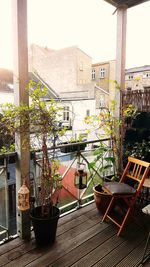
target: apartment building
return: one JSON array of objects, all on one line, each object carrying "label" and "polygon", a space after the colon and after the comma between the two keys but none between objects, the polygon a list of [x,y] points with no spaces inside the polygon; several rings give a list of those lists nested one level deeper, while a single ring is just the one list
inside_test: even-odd
[{"label": "apartment building", "polygon": [[132,68],[126,70],[125,78],[126,88],[128,90],[143,90],[150,89],[150,65],[146,65],[144,66]]},{"label": "apartment building", "polygon": [[115,60],[111,60],[109,61],[101,62],[93,64],[92,65],[92,82],[97,85],[97,86],[101,88],[109,93],[109,97],[111,100],[114,96],[115,83],[114,85],[115,77],[115,66],[116,62]]},{"label": "apartment building", "polygon": [[64,110],[62,118],[62,123],[70,129],[71,129],[77,133],[77,135],[86,130],[87,126],[84,122],[84,118],[88,115],[94,115],[98,109],[102,106],[106,106],[108,101],[108,90],[102,89],[91,80],[91,74],[92,58],[76,46],[66,48],[58,50],[52,50],[48,48],[44,48],[36,45],[32,45],[29,51],[29,67],[31,72],[35,72],[33,73],[50,87],[57,95],[57,96],[54,98],[61,102],[64,107]]},{"label": "apartment building", "polygon": [[81,98],[89,98],[94,96],[94,86],[91,81],[91,72],[92,58],[82,51],[82,50],[75,46],[62,49],[58,50],[52,50],[46,47],[45,48],[35,45],[31,45],[29,52],[29,67],[31,72],[35,72],[40,75],[40,76],[45,82],[51,86],[59,96],[61,98],[68,98],[72,97]]}]

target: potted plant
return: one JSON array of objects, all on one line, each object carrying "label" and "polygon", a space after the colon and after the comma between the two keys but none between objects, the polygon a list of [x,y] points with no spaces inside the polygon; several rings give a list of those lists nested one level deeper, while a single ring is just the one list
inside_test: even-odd
[{"label": "potted plant", "polygon": [[[88,163],[88,166],[93,183],[93,190],[96,206],[99,212],[103,214],[106,210],[107,207],[110,200],[110,196],[103,190],[103,184],[105,181],[109,181],[115,179],[114,166],[115,158],[110,154],[112,154],[112,150],[111,148],[106,146],[106,144],[100,143],[99,147],[95,150],[93,154],[94,158],[92,162]],[[111,169],[113,169],[113,172],[110,172]]]},{"label": "potted plant", "polygon": [[86,144],[84,144],[81,136],[79,134],[79,138],[76,140],[73,138],[71,138],[68,142],[64,142],[60,144],[63,145],[68,145],[70,146],[61,147],[60,149],[62,153],[66,153],[77,152],[79,150],[85,150]]},{"label": "potted plant", "polygon": [[94,168],[102,161],[102,165],[97,171],[97,175],[100,176],[100,181],[95,185],[93,189],[94,193],[94,197],[96,201],[96,205],[99,210],[105,211],[107,206],[109,202],[109,198],[108,194],[103,191],[103,182],[115,180],[119,179],[120,175],[119,170],[120,169],[119,162],[120,162],[119,157],[121,157],[120,150],[122,144],[121,144],[119,128],[121,127],[123,119],[128,117],[132,118],[130,119],[135,118],[136,110],[133,105],[129,105],[122,110],[122,118],[118,118],[115,116],[116,104],[116,100],[112,100],[109,106],[109,109],[105,107],[100,109],[99,115],[90,116],[85,118],[85,122],[93,126],[94,130],[96,129],[97,135],[98,138],[105,137],[110,139],[109,145],[106,143],[101,144],[94,152],[95,159],[89,165],[89,169]]},{"label": "potted plant", "polygon": [[93,188],[95,201],[96,201],[96,205],[99,210],[103,212],[105,211],[110,199],[109,195],[103,191],[103,182],[117,179],[119,175],[118,172],[118,154],[120,142],[119,135],[117,130],[121,124],[121,120],[115,117],[115,109],[116,105],[115,101],[111,101],[110,108],[102,108],[97,115],[90,116],[85,118],[86,123],[91,125],[94,130],[97,134],[97,138],[101,139],[102,138],[108,138],[111,140],[104,143],[100,143],[99,147],[94,151],[93,156],[94,154],[94,159],[89,165],[89,171],[94,167],[94,169],[100,166],[97,170],[97,177],[101,178],[95,183]]},{"label": "potted plant", "polygon": [[[41,161],[40,159],[41,174],[39,178],[38,191],[38,201],[34,203],[38,203],[38,206],[33,207],[31,211],[31,218],[35,235],[36,240],[38,244],[44,244],[53,243],[55,239],[57,224],[60,212],[58,208],[56,207],[57,203],[57,199],[54,192],[60,188],[61,181],[61,177],[59,173],[59,166],[58,162],[54,159],[54,155],[50,161],[48,150],[48,146],[54,145],[56,140],[59,135],[63,135],[66,129],[59,129],[59,122],[61,114],[61,108],[53,99],[47,102],[43,99],[47,96],[48,90],[42,87],[40,83],[37,84],[31,81],[30,80],[28,87],[29,94],[30,98],[30,105],[21,104],[17,106],[9,104],[2,106],[3,115],[0,122],[0,125],[5,125],[11,134],[13,135],[17,133],[33,134],[34,136],[33,140],[38,139],[39,141],[41,152]],[[24,145],[25,147],[28,140],[24,139]]]}]

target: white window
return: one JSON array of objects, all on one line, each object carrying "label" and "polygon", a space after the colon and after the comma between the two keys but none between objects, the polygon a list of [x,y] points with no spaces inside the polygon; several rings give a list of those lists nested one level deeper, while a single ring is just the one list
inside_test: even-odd
[{"label": "white window", "polygon": [[65,106],[67,107],[64,107],[63,114],[63,120],[65,121],[69,121],[69,106]]},{"label": "white window", "polygon": [[103,94],[100,95],[100,99],[99,106],[101,107],[105,107],[105,95]]},{"label": "white window", "polygon": [[92,79],[93,81],[96,77],[96,73],[95,69],[92,69]]},{"label": "white window", "polygon": [[150,73],[145,73],[144,75],[143,73],[143,78],[150,78]]},{"label": "white window", "polygon": [[100,76],[101,80],[103,78],[105,78],[106,71],[105,68],[101,68],[100,71]]},{"label": "white window", "polygon": [[133,75],[129,75],[128,79],[129,77],[129,80],[131,80],[133,79]]}]

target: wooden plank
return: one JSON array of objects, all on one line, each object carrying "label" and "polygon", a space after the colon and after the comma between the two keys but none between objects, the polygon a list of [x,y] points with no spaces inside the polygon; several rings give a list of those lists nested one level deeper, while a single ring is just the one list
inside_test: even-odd
[{"label": "wooden plank", "polygon": [[[61,231],[62,232],[58,233],[58,236],[54,245],[54,251],[58,245],[62,249],[60,250],[64,251],[64,240],[68,242],[68,241],[70,242],[66,245],[69,250],[70,250],[71,246],[70,240],[73,239],[78,239],[78,235],[83,234],[84,231],[91,230],[93,225],[98,225],[97,227],[97,231],[99,231],[99,224],[98,226],[99,220],[99,216],[98,212],[91,210],[89,211],[91,212],[84,213],[84,215],[79,216],[79,221],[78,218],[77,214],[76,213],[76,218],[77,223],[75,222],[75,218],[72,222],[72,226],[69,220],[69,223],[64,224],[65,231],[61,230]],[[17,257],[10,263],[6,265],[10,266],[13,262],[14,265],[20,266],[22,265],[17,265],[20,263],[19,262],[23,261],[24,263],[28,263],[33,260],[40,257],[48,251],[45,249],[39,249],[37,250],[35,246],[35,242],[33,242],[31,249],[25,248],[24,245],[22,250],[22,246],[15,248],[10,252],[6,253],[5,258],[10,258],[10,254],[16,253],[16,256],[18,252],[18,257]],[[79,238],[79,242],[83,242],[82,238]],[[4,259],[0,257],[0,262],[4,260]],[[22,254],[20,256],[20,250]],[[74,246],[77,243],[75,242]],[[48,249],[51,250],[51,247]],[[86,220],[86,224],[85,226],[85,222]],[[31,252],[32,249],[32,254]]]},{"label": "wooden plank", "polygon": [[[115,266],[118,267],[124,267],[128,266],[133,267],[138,266],[142,258],[145,245],[146,237],[147,236],[143,236],[145,237],[142,243],[141,241],[138,246],[134,246],[136,247],[132,250],[130,252],[127,257],[123,258],[118,265]],[[150,248],[150,243],[149,245],[148,252]]]},{"label": "wooden plank", "polygon": [[[122,265],[122,259],[129,258],[129,256],[130,252],[142,242],[145,238],[145,236],[142,231],[139,231],[142,229],[137,229],[133,224],[131,229],[130,227],[130,231],[126,235],[123,243],[113,249],[109,254],[105,255],[105,257],[97,262],[94,266],[95,267],[111,267],[115,266],[122,267],[125,265]],[[124,266],[130,266],[130,267],[132,266],[130,262],[130,260],[129,260],[125,263],[128,264]]]},{"label": "wooden plank", "polygon": [[109,239],[105,242],[99,246],[97,247],[88,254],[78,261],[71,266],[74,267],[85,266],[87,267],[92,266],[99,260],[107,254],[117,246],[123,242],[123,240],[122,238],[118,238],[116,234]]},{"label": "wooden plank", "polygon": [[59,225],[64,224],[69,221],[75,219],[81,215],[85,214],[92,210],[95,210],[96,212],[96,208],[95,203],[93,203],[91,204],[86,206],[75,211],[61,217],[61,220],[59,220]]},{"label": "wooden plank", "polygon": [[[100,223],[101,217],[95,208],[95,205],[91,205],[91,207],[87,207],[74,212],[74,214],[70,214],[64,218],[60,218],[60,222],[58,228],[57,238],[55,243],[52,246],[40,248],[36,247],[35,240],[33,239],[29,242],[24,243],[22,240],[18,239],[12,241],[0,247],[0,266],[15,267],[13,266],[20,267],[24,266],[33,267],[47,267],[45,266],[54,267],[68,267],[66,266],[78,267],[82,266],[89,267],[95,266],[108,267],[125,267],[129,266],[132,267],[137,266],[142,256],[145,243],[145,237],[147,233],[136,225],[132,223],[128,225],[125,229],[123,237],[116,237],[117,227],[109,222],[110,223]],[[148,218],[143,216],[139,218],[144,222]]]},{"label": "wooden plank", "polygon": [[[33,267],[37,267],[38,266],[43,267],[47,266],[54,261],[63,256],[70,251],[74,249],[91,238],[104,230],[109,225],[103,224],[102,224],[100,228],[100,224],[97,224],[92,227],[92,225],[88,226],[88,230],[84,231],[82,230],[84,229],[75,229],[73,233],[72,231],[70,236],[65,233],[63,237],[60,241],[57,237],[57,242],[51,247],[50,247],[46,250],[42,251],[42,256],[41,254],[33,256],[36,252],[37,251],[33,249],[32,254],[25,254],[22,258],[23,262],[28,263],[28,267],[32,266]],[[20,265],[18,265],[18,261],[16,259],[17,267],[23,267]],[[86,221],[85,228],[88,223]],[[8,267],[12,265],[7,265]]]},{"label": "wooden plank", "polygon": [[[102,266],[100,261],[104,258],[110,255],[111,251],[112,251],[117,247],[124,246],[124,242],[127,240],[123,237],[117,237],[116,235],[114,236],[103,243],[84,257],[74,264],[73,263],[72,267],[83,266],[89,267],[94,265],[95,264],[95,266],[101,266],[105,267],[105,264],[107,267],[110,265],[108,264],[107,266],[107,260],[104,265],[103,264]],[[129,237],[134,236],[132,237],[134,241],[135,236],[136,238],[137,233],[137,229],[134,229],[130,235],[131,236]],[[116,266],[116,262],[117,263],[116,261],[112,266]],[[99,265],[96,265],[99,261],[100,262]],[[126,265],[126,267],[129,266],[131,265]],[[110,257],[111,259],[113,258],[111,257]],[[117,257],[116,260],[117,262]],[[126,249],[126,246],[125,247]]]},{"label": "wooden plank", "polygon": [[[113,224],[113,226],[108,227],[101,232],[98,233],[85,242],[78,246],[74,249],[60,258],[56,261],[49,265],[48,265],[49,267],[56,266],[58,267],[61,266],[67,267],[72,265],[73,264],[78,261],[86,255],[87,255],[93,250],[102,244],[110,238],[115,235],[116,235],[116,232]],[[77,266],[85,266],[80,264]]]}]

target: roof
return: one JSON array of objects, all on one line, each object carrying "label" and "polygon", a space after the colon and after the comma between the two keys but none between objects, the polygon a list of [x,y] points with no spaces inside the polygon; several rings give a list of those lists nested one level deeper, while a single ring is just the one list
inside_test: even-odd
[{"label": "roof", "polygon": [[127,5],[128,8],[132,7],[145,2],[150,1],[148,0],[103,0],[113,5],[117,8],[122,5]]},{"label": "roof", "polygon": [[126,74],[130,73],[141,72],[146,71],[150,71],[150,65],[146,65],[144,66],[136,67],[128,69],[126,69]]},{"label": "roof", "polygon": [[36,72],[32,73],[34,72],[29,72],[29,80],[32,80],[36,82],[36,83],[41,82],[43,86],[47,88],[48,90],[48,96],[46,97],[57,99],[55,98],[59,98],[59,96],[54,89],[53,90],[51,86],[49,86],[49,84],[45,82],[41,76],[37,73]]},{"label": "roof", "polygon": [[95,88],[103,92],[104,94],[109,95],[109,92],[108,92],[100,87],[96,85],[95,84]]}]

